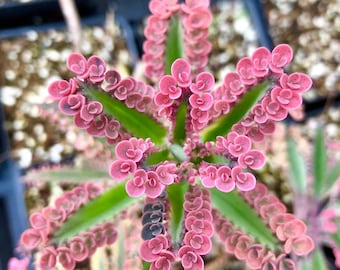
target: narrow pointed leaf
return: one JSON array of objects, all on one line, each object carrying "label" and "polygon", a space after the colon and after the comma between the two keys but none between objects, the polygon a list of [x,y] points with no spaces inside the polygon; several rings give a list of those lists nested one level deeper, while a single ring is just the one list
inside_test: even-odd
[{"label": "narrow pointed leaf", "polygon": [[34,170],[30,171],[25,175],[25,179],[29,180],[34,179],[32,180],[38,179],[42,181],[64,182],[71,183],[83,183],[87,181],[93,181],[94,179],[97,181],[101,181],[110,179],[108,174],[107,169],[96,168],[92,168],[80,167],[80,168],[68,166],[60,166],[62,167],[50,168],[44,168],[40,170]]},{"label": "narrow pointed leaf", "polygon": [[210,189],[211,193],[211,198],[213,207],[217,209],[221,214],[229,220],[236,226],[246,233],[251,235],[260,243],[272,249],[274,248],[277,243],[277,241],[272,234],[270,230],[258,215],[240,195],[235,191],[227,193],[222,192],[214,188]]},{"label": "narrow pointed leaf", "polygon": [[314,184],[314,195],[318,197],[320,196],[323,189],[323,187],[325,180],[325,176],[327,165],[327,157],[325,145],[324,140],[324,136],[322,128],[318,128],[316,136],[314,145],[313,158],[313,162]]},{"label": "narrow pointed leaf", "polygon": [[234,124],[238,123],[242,118],[246,116],[253,106],[258,102],[270,85],[269,82],[266,81],[262,83],[255,86],[247,92],[235,106],[231,109],[229,113],[221,116],[205,128],[202,130],[200,134],[204,142],[209,141],[214,141],[217,136],[224,136],[228,134]]},{"label": "narrow pointed leaf", "polygon": [[184,54],[183,41],[183,36],[182,29],[181,25],[177,16],[176,16],[171,19],[170,24],[169,30],[168,30],[166,43],[165,54],[166,58],[165,63],[165,74],[171,75],[171,66],[174,61],[179,58],[183,58]]},{"label": "narrow pointed leaf", "polygon": [[101,102],[104,108],[104,112],[111,117],[117,119],[124,128],[130,133],[134,136],[145,139],[150,138],[155,144],[160,145],[162,144],[166,135],[166,130],[163,125],[158,122],[150,116],[144,113],[138,111],[132,108],[128,108],[124,103],[119,100],[112,98],[108,94],[93,87],[89,87],[86,89],[84,89],[89,97],[94,100]]},{"label": "narrow pointed leaf", "polygon": [[102,222],[113,218],[119,213],[123,210],[132,205],[143,199],[143,197],[137,198],[133,198],[129,197],[125,190],[125,181],[118,184],[91,201],[81,208],[69,218],[55,234],[54,240],[59,243],[64,241]]},{"label": "narrow pointed leaf", "polygon": [[332,237],[334,241],[335,242],[337,247],[340,248],[340,232],[335,232],[337,233],[332,234]]},{"label": "narrow pointed leaf", "polygon": [[159,163],[170,159],[169,157],[169,153],[170,153],[169,149],[165,149],[158,152],[154,152],[149,155],[146,160],[146,164],[149,166],[155,165]]},{"label": "narrow pointed leaf", "polygon": [[288,147],[287,152],[288,150],[288,160],[290,168],[290,174],[289,181],[294,191],[298,194],[303,194],[306,192],[307,182],[307,178],[306,165],[304,160],[300,153],[297,150],[297,146],[295,142],[294,142],[292,138],[288,138],[287,141]]},{"label": "narrow pointed leaf", "polygon": [[323,185],[322,194],[326,192],[333,187],[333,186],[337,180],[340,176],[340,163],[336,163],[331,169],[327,170],[327,171],[324,184]]},{"label": "narrow pointed leaf", "polygon": [[312,258],[311,260],[312,264],[311,270],[325,270],[329,269],[327,265],[326,259],[325,259],[324,255],[320,249],[316,249],[312,254]]},{"label": "narrow pointed leaf", "polygon": [[176,114],[174,131],[173,138],[174,143],[181,145],[183,144],[185,139],[186,133],[186,121],[187,109],[187,105],[186,101],[183,101],[177,110],[177,114]]},{"label": "narrow pointed leaf", "polygon": [[143,264],[143,270],[149,270],[151,265],[151,263],[149,262],[143,261],[142,266]]},{"label": "narrow pointed leaf", "polygon": [[181,237],[181,233],[183,224],[184,210],[183,206],[184,200],[184,195],[188,190],[189,186],[187,182],[180,182],[182,183],[174,184],[168,186],[167,191],[170,207],[170,230],[172,238],[173,243],[178,244],[179,244]]}]

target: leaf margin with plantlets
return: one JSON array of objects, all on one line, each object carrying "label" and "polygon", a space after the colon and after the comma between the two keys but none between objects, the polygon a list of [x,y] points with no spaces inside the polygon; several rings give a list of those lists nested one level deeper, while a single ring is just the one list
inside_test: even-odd
[{"label": "leaf margin with plantlets", "polygon": [[123,210],[132,205],[142,200],[143,196],[136,198],[132,198],[126,193],[125,188],[126,181],[123,181],[110,188],[94,199],[89,202],[70,216],[56,232],[53,238],[53,242],[59,243],[63,242],[82,232],[87,230],[94,226],[99,224],[107,220],[112,219]]},{"label": "leaf margin with plantlets", "polygon": [[261,83],[256,85],[247,91],[235,105],[231,109],[227,114],[222,115],[216,119],[206,127],[200,132],[200,136],[204,142],[210,141],[214,141],[217,136],[226,136],[230,131],[233,125],[237,123],[245,117],[249,112],[254,105],[260,100],[271,85],[269,81],[264,81]]},{"label": "leaf margin with plantlets", "polygon": [[271,231],[267,225],[263,222],[256,211],[235,191],[230,192],[226,193],[220,191],[215,188],[210,189],[211,196],[211,200],[213,207],[217,209],[223,216],[229,220],[236,226],[246,233],[254,237],[257,241],[273,250],[277,243],[277,239],[273,235]]}]

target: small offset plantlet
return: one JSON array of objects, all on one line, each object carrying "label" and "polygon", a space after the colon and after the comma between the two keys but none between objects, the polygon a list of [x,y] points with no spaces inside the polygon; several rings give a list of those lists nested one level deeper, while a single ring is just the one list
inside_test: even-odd
[{"label": "small offset plantlet", "polygon": [[90,182],[83,184],[64,194],[51,205],[30,216],[31,227],[23,233],[19,245],[22,252],[28,254],[35,250],[41,251],[35,266],[39,269],[53,269],[58,265],[66,269],[75,269],[79,263],[93,255],[98,248],[120,241],[119,245],[124,242],[124,237],[119,238],[119,222],[127,208],[138,206],[141,216],[134,232],[141,242],[138,252],[143,263],[139,265],[126,264],[121,256],[118,269],[159,269],[203,270],[209,254],[216,243],[212,236],[217,234],[225,247],[225,252],[233,255],[250,269],[295,269],[296,256],[305,256],[315,248],[304,222],[288,212],[284,204],[262,184],[258,181],[253,173],[265,164],[266,153],[254,147],[254,142],[260,142],[274,132],[276,122],[284,120],[290,110],[294,110],[301,106],[303,93],[311,88],[312,82],[309,76],[298,72],[286,74],[284,69],[293,59],[293,49],[287,44],[279,44],[271,51],[264,47],[257,48],[251,56],[242,58],[236,65],[236,71],[228,73],[217,87],[213,75],[205,69],[211,47],[208,37],[208,29],[213,17],[207,0],[188,0],[180,4],[175,0],[151,0],[149,6],[152,15],[148,18],[146,27],[143,59],[146,63],[145,73],[152,85],[129,77],[123,78],[117,70],[109,68],[99,56],[85,57],[78,53],[71,53],[66,64],[74,78],[54,81],[48,88],[50,95],[58,101],[60,112],[73,118],[74,125],[85,131],[91,136],[106,140],[107,146],[115,154],[107,173],[112,177],[112,186],[104,189],[101,185]]},{"label": "small offset plantlet", "polygon": [[[340,203],[339,199],[340,191],[339,185],[340,177],[340,163],[338,162],[330,166],[328,164],[326,146],[323,131],[320,127],[316,130],[312,159],[307,161],[303,159],[302,155],[297,151],[297,147],[294,141],[288,137],[288,159],[290,167],[292,181],[290,181],[293,192],[294,204],[296,206],[302,207],[303,212],[295,210],[306,222],[309,227],[310,235],[313,239],[315,244],[315,249],[310,256],[304,259],[300,269],[317,269],[324,270],[329,269],[324,250],[324,246],[332,249],[335,259],[335,263],[336,267],[340,268],[340,236],[339,232],[340,224]],[[312,170],[308,169],[311,166]]]}]

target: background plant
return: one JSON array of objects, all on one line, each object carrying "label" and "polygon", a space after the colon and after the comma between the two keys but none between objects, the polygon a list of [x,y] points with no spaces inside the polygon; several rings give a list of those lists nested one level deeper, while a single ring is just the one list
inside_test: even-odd
[{"label": "background plant", "polygon": [[[285,266],[294,268],[295,263],[285,254],[307,255],[313,248],[313,241],[306,234],[306,227],[302,221],[286,213],[286,207],[273,195],[269,194],[264,185],[257,184],[252,170],[260,169],[264,163],[264,155],[260,150],[252,148],[253,142],[261,141],[274,131],[275,123],[287,117],[288,110],[299,108],[302,101],[301,94],[311,87],[311,81],[307,75],[301,73],[285,74],[282,68],[292,60],[292,49],[286,44],[279,45],[271,52],[263,47],[256,50],[250,58],[241,58],[236,67],[237,71],[226,75],[222,85],[214,89],[214,77],[203,69],[211,46],[206,39],[211,17],[206,0],[179,5],[174,1],[150,1],[150,9],[152,13],[145,31],[146,37],[144,59],[147,63],[146,73],[151,80],[160,79],[156,88],[130,77],[124,78],[115,70],[106,68],[106,64],[97,56],[86,57],[76,53],[69,55],[67,66],[76,76],[68,81],[58,80],[50,85],[49,92],[59,103],[60,110],[67,115],[73,116],[75,125],[96,137],[105,138],[109,145],[115,145],[116,160],[111,163],[110,174],[116,182],[122,181],[95,198],[101,191],[101,187],[89,185],[78,187],[56,200],[54,206],[33,214],[30,219],[32,227],[23,234],[21,244],[25,249],[44,248],[39,263],[41,268],[54,267],[57,261],[67,269],[73,269],[77,263],[92,255],[96,248],[117,241],[117,233],[113,222],[99,223],[114,217],[129,206],[142,201],[142,195],[146,195],[142,209],[142,237],[145,241],[141,244],[140,255],[143,260],[150,263],[152,269],[170,268],[173,263],[180,261],[185,269],[201,269],[205,266],[202,257],[210,252],[212,244],[211,237],[214,229],[226,245],[226,251],[245,261],[250,268],[255,269],[272,266],[279,269]],[[280,240],[282,247],[276,251],[275,246]],[[181,38],[183,32],[185,37],[183,47]],[[275,233],[276,240],[270,229]]]}]

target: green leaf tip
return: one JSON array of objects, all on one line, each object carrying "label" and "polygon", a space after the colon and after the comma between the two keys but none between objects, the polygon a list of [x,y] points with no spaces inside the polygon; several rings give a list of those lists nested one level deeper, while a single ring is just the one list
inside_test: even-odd
[{"label": "green leaf tip", "polygon": [[327,155],[325,146],[323,129],[320,126],[317,130],[314,144],[313,159],[313,164],[314,186],[314,194],[316,197],[320,197],[324,188],[325,180],[326,180],[327,160]]},{"label": "green leaf tip", "polygon": [[103,106],[105,113],[109,116],[114,118],[118,120],[123,127],[130,133],[134,136],[145,139],[149,138],[157,145],[162,145],[167,134],[165,127],[150,116],[144,113],[138,111],[132,108],[128,108],[124,103],[119,100],[113,98],[106,93],[99,90],[94,87],[89,87],[85,90],[87,95],[92,99],[101,102]]},{"label": "green leaf tip", "polygon": [[170,27],[168,31],[165,50],[165,74],[171,75],[171,66],[174,61],[179,58],[183,58],[184,54],[183,39],[183,31],[180,22],[179,18],[176,16],[171,19],[170,23]]},{"label": "green leaf tip", "polygon": [[172,239],[174,243],[179,243],[181,237],[182,225],[183,227],[184,209],[183,205],[184,203],[184,194],[187,192],[189,188],[189,184],[186,182],[181,182],[177,184],[173,184],[167,187],[167,192],[169,200],[170,208],[170,228]]},{"label": "green leaf tip", "polygon": [[55,234],[54,241],[58,243],[65,241],[78,234],[87,230],[93,226],[100,224],[100,223],[113,218],[123,210],[143,199],[143,197],[135,198],[129,197],[125,190],[125,181],[124,181],[111,188],[102,194],[98,197],[94,199],[81,208],[71,216],[67,220],[62,226]]},{"label": "green leaf tip", "polygon": [[287,140],[287,148],[288,160],[290,168],[290,175],[289,180],[292,187],[296,194],[304,194],[306,193],[307,183],[307,176],[306,165],[304,160],[301,154],[298,152],[296,144],[292,138],[288,137]]},{"label": "green leaf tip", "polygon": [[270,84],[268,81],[265,81],[255,86],[247,92],[235,106],[226,114],[221,116],[214,121],[200,132],[200,134],[204,142],[209,141],[214,141],[217,136],[226,136],[231,129],[233,125],[242,120],[251,109],[260,99],[268,88]]}]

